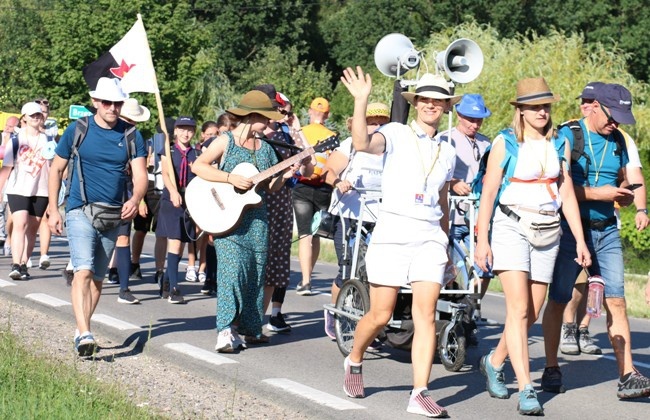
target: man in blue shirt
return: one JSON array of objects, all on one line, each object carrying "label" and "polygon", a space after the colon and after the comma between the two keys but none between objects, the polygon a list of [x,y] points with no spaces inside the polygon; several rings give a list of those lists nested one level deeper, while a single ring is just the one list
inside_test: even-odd
[{"label": "man in blue shirt", "polygon": [[[139,203],[147,190],[146,151],[144,140],[139,132],[135,131],[135,148],[131,147],[127,132],[132,126],[119,118],[121,106],[129,96],[123,92],[118,79],[100,78],[95,89],[90,94],[96,114],[88,118],[87,133],[78,148],[78,156],[72,156],[77,122],[71,124],[65,131],[56,148],[49,175],[49,225],[53,234],[62,235],[62,218],[58,210],[58,198],[63,174],[71,157],[73,161],[71,181],[68,186],[69,192],[66,208],[66,229],[69,241],[71,259],[74,267],[74,278],[72,283],[71,298],[77,329],[75,333],[75,347],[80,356],[90,356],[95,352],[97,345],[90,329],[90,320],[101,296],[102,284],[110,258],[113,252],[119,229],[119,223],[110,229],[100,231],[91,223],[91,216],[87,215],[88,206],[98,203],[108,206],[121,207],[121,220],[130,220],[136,215]],[[133,195],[125,201],[128,176],[133,180]],[[79,158],[81,165],[76,164]]]},{"label": "man in blue shirt", "polygon": [[[617,131],[619,124],[636,124],[631,110],[632,100],[630,92],[623,86],[616,84],[602,84],[596,91],[591,110],[580,122],[584,140],[584,154],[576,161],[571,161],[571,174],[580,208],[583,228],[593,261],[590,271],[590,275],[598,275],[605,279],[604,304],[607,314],[608,334],[613,347],[619,369],[618,398],[623,399],[636,398],[650,395],[650,380],[633,367],[630,326],[627,318],[624,288],[624,271],[622,246],[614,212],[614,202],[626,207],[634,201],[634,193],[626,188],[616,186],[619,172],[626,176],[623,185],[628,185],[625,167],[628,162],[628,156],[624,141]],[[573,286],[581,268],[574,260],[576,256],[576,243],[565,222],[547,305],[543,318],[546,364],[541,384],[544,391],[559,393],[565,392],[557,357],[560,338],[563,311],[571,299]],[[565,127],[560,130],[570,141],[570,145],[573,150],[575,140],[571,128]]]}]

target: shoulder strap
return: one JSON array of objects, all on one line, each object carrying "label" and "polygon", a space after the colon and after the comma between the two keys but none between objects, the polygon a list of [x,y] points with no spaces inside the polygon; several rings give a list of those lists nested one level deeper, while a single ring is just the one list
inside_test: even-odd
[{"label": "shoulder strap", "polygon": [[504,179],[507,185],[507,181],[513,176],[516,165],[518,155],[519,147],[514,131],[510,128],[499,131],[503,137],[505,141],[505,154],[504,159],[501,164],[501,168],[503,168],[504,172]]},{"label": "shoulder strap", "polygon": [[219,162],[219,168],[220,170],[224,170],[225,163],[228,151],[233,143],[234,143],[234,138],[231,131],[227,131],[226,134],[227,135],[229,140]]},{"label": "shoulder strap", "polygon": [[20,146],[19,143],[19,139],[17,134],[13,132],[10,136],[12,143],[13,157],[14,165],[17,158],[18,150]]},{"label": "shoulder strap", "polygon": [[127,143],[127,148],[128,158],[129,162],[134,159],[137,155],[136,142],[136,128],[134,125],[130,125],[125,132],[125,136]]},{"label": "shoulder strap", "polygon": [[621,131],[618,128],[613,131],[613,137],[616,143],[615,155],[620,157],[621,155],[622,157],[622,152],[623,150],[627,150],[627,145],[625,137]]},{"label": "shoulder strap", "polygon": [[73,162],[76,157],[76,168],[79,173],[78,177],[80,184],[80,193],[82,201],[85,205],[87,202],[85,192],[85,187],[81,167],[81,159],[79,155],[78,150],[85,138],[88,131],[89,123],[89,117],[82,117],[76,121],[72,147],[67,167],[68,174],[66,182],[67,187],[65,196],[67,197],[70,193],[71,187],[71,183],[73,172]]}]

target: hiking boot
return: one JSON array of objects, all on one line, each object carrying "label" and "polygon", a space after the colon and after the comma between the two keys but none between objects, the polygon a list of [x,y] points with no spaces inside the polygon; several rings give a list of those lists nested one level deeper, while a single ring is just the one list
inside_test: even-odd
[{"label": "hiking boot", "polygon": [[519,392],[519,400],[517,408],[520,414],[525,415],[532,415],[539,416],[543,415],[544,411],[539,402],[537,398],[537,394],[531,383],[524,387],[524,389]]},{"label": "hiking boot", "polygon": [[51,263],[50,261],[50,257],[46,254],[43,255],[42,254],[39,260],[39,269],[44,270],[45,270],[50,267]]},{"label": "hiking boot", "polygon": [[544,391],[554,393],[564,393],[566,390],[562,383],[562,374],[559,366],[555,366],[551,367],[545,367],[541,381],[541,386]]},{"label": "hiking boot", "polygon": [[335,318],[333,313],[326,309],[324,311],[324,329],[327,336],[332,339],[336,339],[335,326]]},{"label": "hiking boot", "polygon": [[409,404],[407,408],[407,412],[433,418],[447,417],[447,413],[446,409],[438,405],[431,396],[429,390],[423,390],[414,395],[412,391],[409,401]]},{"label": "hiking boot", "polygon": [[133,304],[139,304],[140,302],[137,298],[136,299],[128,288],[125,290],[121,290],[120,289],[119,294],[117,299],[118,303]]},{"label": "hiking boot", "polygon": [[129,276],[130,280],[142,280],[143,277],[139,263],[131,263]]},{"label": "hiking boot", "polygon": [[577,336],[577,325],[574,323],[563,323],[562,326],[560,346],[559,345],[560,350],[563,354],[570,355],[580,355],[580,349],[578,345]]},{"label": "hiking boot", "polygon": [[307,283],[306,285],[299,284],[296,290],[296,293],[301,296],[310,296],[312,295],[311,288],[311,283]]},{"label": "hiking boot", "polygon": [[109,269],[107,281],[109,284],[118,284],[119,282],[119,278],[118,271],[116,267],[109,268]]},{"label": "hiking boot", "polygon": [[96,342],[92,334],[88,332],[88,334],[77,336],[74,341],[75,345],[75,349],[80,357],[85,357],[92,356],[95,352],[97,348]]},{"label": "hiking boot", "polygon": [[[178,288],[174,288],[168,296],[168,302],[172,304],[180,304],[185,303],[184,299],[179,289]],[[168,286],[169,288],[169,282],[168,284],[167,282]]]},{"label": "hiking boot", "polygon": [[627,379],[622,382],[619,379],[618,386],[617,397],[620,399],[629,399],[650,396],[650,380],[635,369],[634,371],[627,375]]},{"label": "hiking boot", "polygon": [[9,274],[9,277],[14,280],[20,280],[22,279],[21,275],[20,266],[19,264],[12,264],[12,268]]},{"label": "hiking boot", "polygon": [[344,359],[344,370],[345,374],[344,381],[344,391],[347,396],[351,398],[364,398],[365,394],[363,382],[362,369],[362,365],[354,366],[350,363],[349,356]]},{"label": "hiking boot", "polygon": [[189,265],[186,271],[185,280],[189,282],[197,282],[198,280],[197,273],[195,267]]},{"label": "hiking boot", "polygon": [[213,280],[209,279],[205,281],[201,290],[201,294],[212,296],[216,294],[216,282]]},{"label": "hiking boot", "polygon": [[508,390],[505,383],[504,364],[502,364],[497,368],[492,365],[490,361],[492,355],[495,351],[491,351],[490,353],[482,357],[479,364],[480,371],[486,378],[486,388],[490,396],[494,398],[503,399],[509,398]]},{"label": "hiking boot", "polygon": [[288,332],[291,330],[291,326],[287,324],[282,313],[278,313],[277,316],[270,316],[269,321],[267,325],[267,330],[275,332]]},{"label": "hiking boot", "polygon": [[591,337],[587,328],[580,328],[578,331],[578,342],[579,348],[581,353],[592,354],[602,354],[601,348],[596,345]]},{"label": "hiking boot", "polygon": [[27,280],[31,277],[28,271],[26,264],[21,264],[20,267],[20,276],[22,280]]}]

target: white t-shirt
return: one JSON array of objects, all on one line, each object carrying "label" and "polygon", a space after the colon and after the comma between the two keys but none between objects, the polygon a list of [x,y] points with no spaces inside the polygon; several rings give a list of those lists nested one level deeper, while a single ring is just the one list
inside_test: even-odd
[{"label": "white t-shirt", "polygon": [[353,189],[343,194],[334,187],[329,211],[333,214],[352,219],[358,220],[361,212],[361,199],[362,195],[366,198],[362,221],[375,222],[378,214],[378,210],[384,157],[380,155],[375,155],[362,152],[352,152],[352,141],[351,137],[342,142],[340,146],[335,151],[344,154],[349,160],[348,166],[342,173],[342,179],[350,182],[354,188],[360,188],[366,190],[373,190],[377,192],[363,192]]},{"label": "white t-shirt", "polygon": [[[524,138],[524,142],[520,143],[517,160],[513,176],[518,179],[525,180],[532,180],[558,178],[560,171],[559,158],[553,142],[542,139],[536,139]],[[535,209],[558,211],[562,204],[556,181],[551,184],[530,182],[511,182],[503,191],[499,203],[507,205],[515,205]],[[498,135],[492,144],[505,141],[502,135]]]},{"label": "white t-shirt", "polygon": [[30,143],[27,138],[25,130],[22,130],[18,135],[19,146],[15,162],[14,159],[13,146],[12,142],[8,142],[6,146],[3,166],[9,166],[13,167],[12,173],[15,173],[15,178],[9,178],[5,190],[5,194],[10,194],[21,195],[27,197],[32,197],[37,196],[44,197],[48,197],[48,175],[50,166],[49,162],[41,153],[49,142],[45,134],[39,134],[37,140],[31,139],[34,148],[30,147]]}]

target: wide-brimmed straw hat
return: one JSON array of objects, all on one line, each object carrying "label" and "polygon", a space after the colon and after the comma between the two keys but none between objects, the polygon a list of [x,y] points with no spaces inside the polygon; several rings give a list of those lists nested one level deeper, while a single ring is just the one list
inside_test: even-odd
[{"label": "wide-brimmed straw hat", "polygon": [[516,98],[509,103],[512,105],[518,106],[525,105],[538,105],[554,103],[560,101],[560,97],[553,94],[544,78],[542,77],[538,77],[534,78],[528,78],[517,81],[516,92]]},{"label": "wide-brimmed straw hat", "polygon": [[137,99],[133,98],[128,98],[124,103],[120,111],[120,115],[131,120],[135,122],[144,122],[149,120],[150,116],[150,112],[148,108],[138,103]]},{"label": "wide-brimmed straw hat", "polygon": [[253,90],[246,93],[241,99],[237,106],[226,110],[230,113],[241,117],[256,113],[273,120],[282,120],[285,116],[277,111],[273,106],[269,98],[266,93],[257,90]]},{"label": "wide-brimmed straw hat", "polygon": [[410,104],[415,105],[415,96],[437,99],[449,99],[452,105],[457,103],[461,99],[461,95],[452,95],[449,89],[448,83],[443,76],[426,73],[417,81],[415,92],[402,92],[402,95]]}]

